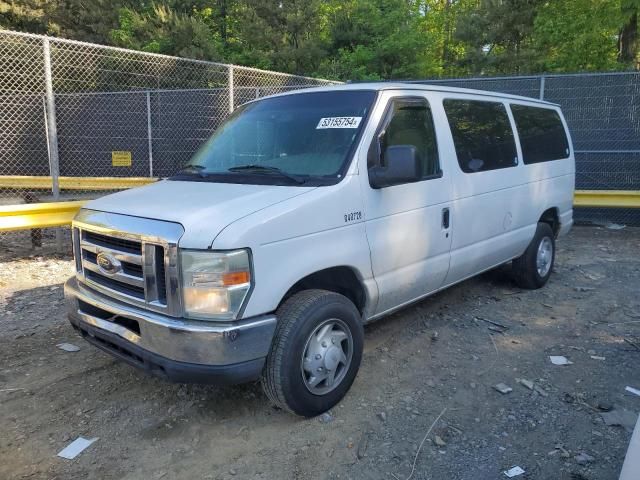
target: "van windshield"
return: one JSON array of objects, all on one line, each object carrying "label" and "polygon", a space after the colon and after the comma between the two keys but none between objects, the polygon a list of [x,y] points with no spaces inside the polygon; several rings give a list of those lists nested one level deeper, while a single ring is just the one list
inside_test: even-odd
[{"label": "van windshield", "polygon": [[322,185],[336,183],[343,174],[375,97],[375,91],[335,91],[303,93],[269,98],[250,103],[237,109],[216,131],[191,159],[183,170],[171,179],[176,180],[220,181],[238,183]]}]

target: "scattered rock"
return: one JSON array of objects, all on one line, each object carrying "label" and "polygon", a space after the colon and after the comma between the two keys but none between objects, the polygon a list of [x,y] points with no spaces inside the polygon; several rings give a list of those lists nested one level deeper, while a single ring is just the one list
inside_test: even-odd
[{"label": "scattered rock", "polygon": [[573,289],[577,292],[588,292],[593,291],[596,289],[592,287],[587,287],[577,286]]},{"label": "scattered rock", "polygon": [[599,402],[598,403],[596,406],[597,409],[603,412],[608,412],[612,410],[613,409],[613,405],[607,402],[603,401]]},{"label": "scattered rock", "polygon": [[512,478],[520,475],[526,472],[525,471],[525,470],[518,466],[515,466],[511,468],[510,469],[503,472],[505,476],[509,477],[507,478]]},{"label": "scattered rock", "polygon": [[69,352],[76,352],[80,350],[80,347],[77,346],[73,344],[67,343],[60,343],[62,344],[57,344],[56,347],[64,351]]},{"label": "scattered rock", "polygon": [[533,382],[529,380],[520,378],[516,378],[516,380],[517,382],[525,387],[530,390],[534,390],[534,382]]},{"label": "scattered rock", "polygon": [[609,230],[621,230],[627,227],[626,226],[626,225],[614,223],[610,223],[606,225],[605,228]]},{"label": "scattered rock", "polygon": [[596,459],[584,452],[580,452],[579,454],[574,457],[576,461],[579,465],[586,465],[593,462]]},{"label": "scattered rock", "polygon": [[564,356],[549,356],[551,362],[555,365],[561,365],[559,366],[566,365],[570,365],[574,363],[570,361]]},{"label": "scattered rock", "polygon": [[548,397],[549,393],[539,385],[535,384],[534,386],[534,390],[539,394],[544,397]]},{"label": "scattered rock", "polygon": [[513,391],[513,389],[505,384],[504,383],[500,383],[495,385],[494,384],[493,388],[502,394],[507,394]]},{"label": "scattered rock", "polygon": [[606,425],[611,426],[621,426],[628,430],[628,431],[632,431],[636,423],[637,419],[637,414],[628,410],[621,408],[623,409],[618,409],[600,413]]},{"label": "scattered rock", "polygon": [[325,412],[318,417],[318,421],[321,423],[325,423],[326,424],[331,422],[334,420],[334,416],[330,413],[329,412]]},{"label": "scattered rock", "polygon": [[368,433],[364,433],[361,438],[358,444],[358,446],[356,454],[358,459],[361,459],[365,457],[368,445]]},{"label": "scattered rock", "polygon": [[384,412],[379,412],[377,415],[379,419],[383,422],[386,422],[387,418],[387,414]]}]

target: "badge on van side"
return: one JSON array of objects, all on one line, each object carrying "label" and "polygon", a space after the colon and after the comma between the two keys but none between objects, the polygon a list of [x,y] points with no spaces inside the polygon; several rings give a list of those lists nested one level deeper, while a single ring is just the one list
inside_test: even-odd
[{"label": "badge on van side", "polygon": [[362,215],[361,211],[354,211],[356,212],[352,212],[345,214],[344,215],[344,219],[345,223],[352,222],[350,221],[360,220],[362,219]]}]

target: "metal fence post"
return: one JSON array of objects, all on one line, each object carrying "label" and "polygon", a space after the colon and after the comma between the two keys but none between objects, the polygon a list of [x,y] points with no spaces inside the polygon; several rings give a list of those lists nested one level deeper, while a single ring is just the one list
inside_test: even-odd
[{"label": "metal fence post", "polygon": [[543,74],[540,78],[540,83],[539,98],[540,100],[544,100],[545,86],[545,82],[546,78]]},{"label": "metal fence post", "polygon": [[59,196],[59,159],[57,129],[55,103],[52,81],[50,42],[48,38],[43,38],[43,44],[44,66],[45,92],[46,104],[46,127],[50,169],[50,173],[52,178],[52,191],[54,200],[58,200]]},{"label": "metal fence post", "polygon": [[151,109],[150,93],[148,90],[146,93],[147,121],[148,148],[149,170],[149,176],[153,178],[153,147],[152,132]]},{"label": "metal fence post", "polygon": [[[57,127],[56,116],[55,102],[52,79],[50,40],[46,36],[43,40],[43,51],[44,69],[45,91],[46,130],[50,172],[52,180],[52,193],[54,201],[58,201],[60,196],[59,181],[60,170],[59,167],[59,157]],[[55,230],[56,243],[58,251],[62,252],[62,233],[59,227]]]},{"label": "metal fence post", "polygon": [[233,65],[229,65],[228,70],[228,86],[229,108],[229,113],[232,113],[234,109],[234,69]]}]

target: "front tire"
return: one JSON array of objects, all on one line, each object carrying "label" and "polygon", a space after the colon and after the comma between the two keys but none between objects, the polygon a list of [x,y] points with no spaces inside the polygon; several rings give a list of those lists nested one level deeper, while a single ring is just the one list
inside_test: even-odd
[{"label": "front tire", "polygon": [[364,334],[360,315],[354,304],[343,295],[323,290],[307,290],[291,296],[277,311],[278,323],[270,352],[267,358],[261,381],[265,393],[271,401],[279,407],[298,415],[312,417],[329,410],[343,398],[353,383],[361,362]]},{"label": "front tire", "polygon": [[550,225],[546,223],[539,222],[534,237],[523,255],[513,260],[512,266],[515,280],[519,287],[526,289],[537,289],[543,287],[547,282],[552,272],[555,258],[555,243],[553,231]]}]

